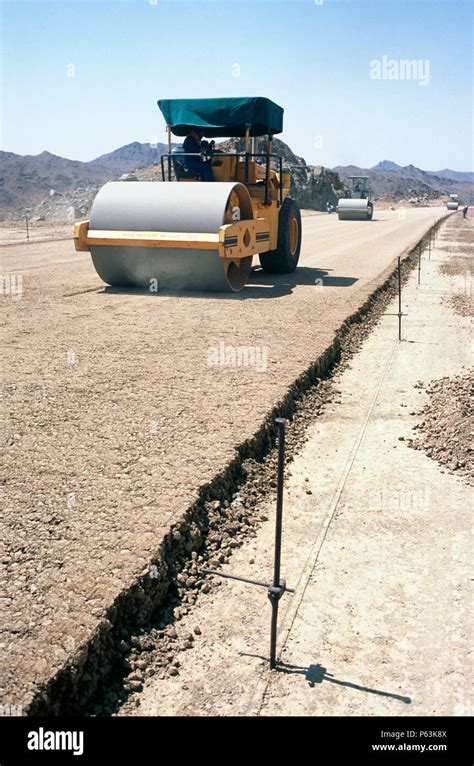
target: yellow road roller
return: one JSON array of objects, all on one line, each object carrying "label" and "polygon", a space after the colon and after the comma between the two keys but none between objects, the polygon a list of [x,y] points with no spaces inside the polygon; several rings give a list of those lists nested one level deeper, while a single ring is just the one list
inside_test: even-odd
[{"label": "yellow road roller", "polygon": [[[282,157],[273,152],[273,136],[283,130],[283,109],[269,99],[258,97],[243,98],[181,99],[157,101],[168,128],[168,152],[161,157],[162,181],[145,182],[135,181],[110,182],[100,189],[93,204],[89,220],[74,224],[75,250],[90,252],[96,272],[108,285],[160,290],[239,291],[245,286],[251,270],[253,256],[258,254],[262,269],[268,273],[281,274],[293,272],[297,267],[301,246],[301,218],[298,206],[290,196],[291,173],[283,167]],[[242,152],[227,152],[216,150],[214,138],[239,137],[244,139]],[[253,138],[267,136],[263,152],[256,154]],[[172,135],[186,138],[183,146],[172,146]]]},{"label": "yellow road roller", "polygon": [[339,220],[371,220],[373,216],[373,204],[371,200],[372,195],[371,191],[368,187],[368,176],[348,176],[351,183],[350,197],[338,199],[337,211]]}]

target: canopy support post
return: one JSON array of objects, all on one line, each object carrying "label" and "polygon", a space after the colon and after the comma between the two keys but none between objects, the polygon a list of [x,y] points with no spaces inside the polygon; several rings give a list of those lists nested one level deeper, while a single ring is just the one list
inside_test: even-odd
[{"label": "canopy support post", "polygon": [[249,163],[250,141],[250,126],[246,124],[245,143],[245,157],[244,180],[245,184],[248,184],[248,171]]},{"label": "canopy support post", "polygon": [[268,135],[267,148],[266,164],[265,187],[265,205],[271,204],[269,199],[268,192],[270,172],[271,156],[273,148],[273,140],[271,134]]},{"label": "canopy support post", "polygon": [[171,138],[171,127],[169,126],[167,127],[168,145],[168,181],[171,181],[171,153],[172,149]]}]

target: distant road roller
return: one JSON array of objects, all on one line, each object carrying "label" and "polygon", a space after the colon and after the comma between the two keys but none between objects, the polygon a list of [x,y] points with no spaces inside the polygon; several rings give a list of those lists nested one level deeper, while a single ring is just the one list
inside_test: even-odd
[{"label": "distant road roller", "polygon": [[457,194],[451,194],[449,195],[449,199],[447,202],[447,209],[453,211],[454,211],[458,210],[459,206],[459,198]]},{"label": "distant road roller", "polygon": [[[152,290],[239,291],[246,285],[251,269],[253,256],[257,254],[264,272],[279,274],[291,273],[296,269],[300,254],[302,233],[300,210],[290,195],[291,177],[278,154],[273,153],[273,136],[283,130],[283,109],[265,97],[245,98],[183,99],[157,101],[168,128],[168,152],[161,157],[162,182],[109,182],[99,191],[93,204],[89,221],[75,223],[74,234],[76,250],[90,252],[96,272],[108,285],[145,288]],[[214,142],[203,141],[198,147],[201,152],[187,152],[180,146],[172,148],[171,136],[188,136],[197,134],[201,137],[241,137],[245,139],[243,152],[223,152],[215,149]],[[265,152],[253,152],[252,139],[258,136],[267,136]],[[193,169],[196,163],[206,169],[206,182]]]},{"label": "distant road roller", "polygon": [[371,191],[368,187],[368,176],[348,176],[352,186],[349,198],[340,198],[337,207],[337,211],[339,220],[371,220],[373,216],[373,204],[371,200],[372,195]]}]

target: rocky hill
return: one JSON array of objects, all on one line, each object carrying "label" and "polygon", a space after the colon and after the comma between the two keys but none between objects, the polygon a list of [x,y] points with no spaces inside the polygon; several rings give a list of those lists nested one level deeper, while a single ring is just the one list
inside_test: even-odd
[{"label": "rocky hill", "polygon": [[[436,179],[447,179],[462,183],[474,183],[474,172],[463,172],[455,171],[445,168],[445,169],[434,171],[421,171]],[[410,168],[414,168],[414,165],[403,167],[392,161],[384,160],[371,168],[372,171],[402,171],[406,172]],[[415,170],[419,170],[417,167]]]},{"label": "rocky hill", "polygon": [[[124,178],[161,181],[160,157],[168,148],[163,144],[151,145],[134,142],[86,163],[72,161],[45,152],[37,156],[23,156],[3,152],[0,180],[0,217],[16,220],[28,214],[31,220],[73,220],[87,215],[99,187],[109,180]],[[307,166],[305,160],[297,155],[282,141],[274,139],[274,152],[283,155],[284,166],[292,171],[292,193],[303,208],[325,210],[328,200],[334,205],[346,190],[337,173],[322,167]],[[243,151],[243,140],[231,139],[218,145],[224,151]],[[265,145],[263,141],[257,143],[256,151],[264,152]]]},{"label": "rocky hill", "polygon": [[[74,161],[46,152],[33,156],[0,151],[0,219],[14,219],[22,217],[27,213],[32,220],[70,220],[87,215],[98,188],[106,182],[131,173],[139,180],[161,180],[159,161],[167,145],[134,142],[87,162]],[[274,152],[283,155],[284,166],[292,170],[292,193],[302,208],[325,210],[328,201],[334,204],[346,193],[347,176],[358,174],[368,175],[375,197],[390,202],[404,200],[413,204],[425,204],[444,197],[451,193],[457,193],[462,201],[473,204],[473,173],[463,173],[446,169],[439,171],[424,171],[413,165],[402,167],[386,159],[368,170],[353,165],[330,168],[307,165],[304,159],[297,155],[282,140],[274,139]],[[243,139],[230,139],[220,145],[222,149],[243,151]],[[265,139],[258,139],[256,151],[265,151]]]},{"label": "rocky hill", "polygon": [[[163,144],[150,145],[134,142],[88,162],[70,160],[45,151],[38,155],[20,155],[9,152],[0,152],[0,218],[11,217],[12,213],[34,208],[43,201],[47,202],[52,190],[57,196],[62,195],[63,199],[60,207],[68,207],[67,201],[70,196],[77,197],[76,190],[99,187],[106,182],[117,178],[135,168],[148,166],[158,161],[161,155],[168,148]],[[80,199],[71,199],[69,205],[83,207]]]},{"label": "rocky hill", "polygon": [[431,172],[433,171],[426,171],[431,175],[452,180],[456,182],[474,184],[474,172],[463,172],[455,171],[448,169],[442,169],[442,170]]},{"label": "rocky hill", "polygon": [[89,163],[92,166],[101,166],[107,168],[115,174],[121,174],[132,171],[138,168],[145,168],[159,161],[162,154],[167,152],[167,145],[162,143],[153,144],[147,143],[132,142],[109,153],[101,155]]},{"label": "rocky hill", "polygon": [[439,171],[425,171],[411,164],[403,167],[389,160],[385,160],[370,168],[362,168],[353,165],[345,166],[337,166],[332,169],[345,181],[351,175],[365,175],[369,177],[369,183],[377,199],[392,198],[396,200],[424,199],[428,201],[444,197],[452,193],[458,194],[460,199],[468,203],[474,202],[474,173],[463,173],[446,169]]},{"label": "rocky hill", "polygon": [[78,187],[100,186],[112,177],[107,167],[66,159],[45,151],[38,155],[19,155],[7,152],[0,152],[0,216],[5,217],[7,213],[26,207],[33,207],[49,195],[51,190],[63,193],[71,193]]},{"label": "rocky hill", "polygon": [[[280,140],[275,138],[273,144],[273,153],[283,156],[283,167],[291,170],[292,176],[292,187],[291,192],[301,208],[325,211],[327,202],[336,205],[339,198],[346,193],[347,189],[337,173],[324,167],[307,165],[305,160],[293,152],[287,144]],[[244,139],[231,139],[218,145],[223,151],[244,151]],[[257,139],[255,151],[265,153],[266,139]],[[275,161],[273,167],[278,171],[278,165]]]}]

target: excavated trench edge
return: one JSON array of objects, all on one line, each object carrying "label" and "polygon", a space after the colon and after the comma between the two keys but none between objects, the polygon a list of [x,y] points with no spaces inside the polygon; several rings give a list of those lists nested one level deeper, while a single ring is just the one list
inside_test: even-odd
[{"label": "excavated trench edge", "polygon": [[[300,405],[301,400],[324,379],[329,378],[341,360],[342,352],[349,357],[352,352],[347,347],[351,336],[364,323],[371,325],[378,321],[386,304],[397,289],[397,272],[396,267],[367,298],[361,307],[343,322],[337,331],[331,344],[318,359],[295,380],[283,398],[266,416],[255,434],[236,448],[236,456],[211,482],[200,489],[198,499],[169,530],[150,561],[148,571],[139,576],[121,592],[107,609],[90,637],[48,681],[39,686],[25,710],[26,715],[33,716],[88,714],[91,700],[106,686],[115,665],[124,658],[122,635],[141,629],[177,589],[177,576],[191,557],[191,552],[201,550],[211,526],[210,503],[229,500],[245,480],[244,462],[249,460],[260,461],[272,451],[276,441],[275,417],[284,417],[292,420]],[[406,280],[410,272],[417,267],[419,248],[423,251],[432,232],[437,232],[449,213],[432,225],[411,249],[406,249],[402,254],[402,281]],[[100,678],[98,682],[90,683],[95,678]],[[153,578],[149,573],[153,566]]]}]

